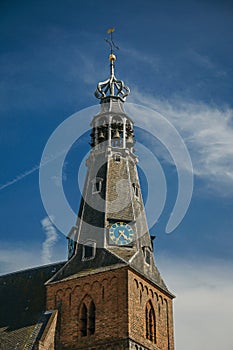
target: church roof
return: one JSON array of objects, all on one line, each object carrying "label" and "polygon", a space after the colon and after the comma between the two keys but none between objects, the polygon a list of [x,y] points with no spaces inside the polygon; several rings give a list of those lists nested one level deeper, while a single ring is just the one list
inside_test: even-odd
[{"label": "church roof", "polygon": [[80,244],[76,254],[48,281],[48,283],[61,281],[62,280],[78,277],[84,275],[88,273],[95,272],[93,273],[104,271],[109,267],[115,266],[116,267],[121,267],[126,266],[126,262],[122,259],[116,255],[111,253],[111,252],[104,248],[96,248],[96,253],[94,259],[84,260],[82,258],[82,245]]},{"label": "church roof", "polygon": [[82,247],[83,247],[80,243],[76,254],[46,283],[51,283],[75,278],[87,275],[88,274],[103,272],[109,269],[114,269],[128,266],[129,267],[143,276],[149,280],[162,290],[169,294],[169,295],[173,296],[169,291],[158,270],[153,261],[149,267],[144,262],[144,257],[143,252],[134,249],[126,248],[123,249],[115,247],[111,249],[107,248],[96,248],[95,256],[93,259],[85,260],[82,259]]},{"label": "church roof", "polygon": [[0,276],[0,298],[1,302],[0,313],[0,350],[10,350],[15,349],[19,350],[28,348],[28,350],[32,349],[36,340],[42,333],[52,313],[44,313],[46,309],[45,302],[45,290],[44,283],[57,271],[65,264],[62,262],[53,264],[21,271]]}]

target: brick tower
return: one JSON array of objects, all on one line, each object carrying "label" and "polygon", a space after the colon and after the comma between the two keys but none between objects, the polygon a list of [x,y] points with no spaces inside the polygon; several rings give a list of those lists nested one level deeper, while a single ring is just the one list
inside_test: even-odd
[{"label": "brick tower", "polygon": [[136,165],[138,160],[134,153],[134,137],[133,120],[124,112],[124,102],[129,90],[122,81],[115,79],[114,68],[116,57],[111,50],[110,59],[110,79],[98,84],[95,95],[100,101],[100,112],[92,119],[91,145],[92,149],[87,160],[87,174],[76,225],[72,228],[68,236],[68,263],[46,284],[47,294],[47,310],[56,310],[56,325],[54,329],[55,342],[52,348],[65,350],[76,349],[105,350],[103,349],[174,350],[172,300],[173,296],[168,290],[158,271],[154,261],[153,249],[147,224]]}]

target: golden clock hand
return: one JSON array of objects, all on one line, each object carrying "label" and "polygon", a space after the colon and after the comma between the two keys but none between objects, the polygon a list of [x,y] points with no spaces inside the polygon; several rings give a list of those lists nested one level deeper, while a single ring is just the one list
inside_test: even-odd
[{"label": "golden clock hand", "polygon": [[117,239],[116,238],[116,243],[118,243],[118,242],[120,238],[120,237],[124,235],[124,229],[123,231],[121,230],[118,231],[119,235]]},{"label": "golden clock hand", "polygon": [[118,239],[122,236],[126,241],[127,241],[131,240],[123,233],[126,231],[122,230],[119,230],[119,234],[120,232]]},{"label": "golden clock hand", "polygon": [[116,238],[116,242],[117,244],[121,236],[121,234],[119,234],[120,235]]},{"label": "golden clock hand", "polygon": [[122,232],[122,237],[126,240],[128,241],[129,239],[129,237],[128,237],[123,233]]}]

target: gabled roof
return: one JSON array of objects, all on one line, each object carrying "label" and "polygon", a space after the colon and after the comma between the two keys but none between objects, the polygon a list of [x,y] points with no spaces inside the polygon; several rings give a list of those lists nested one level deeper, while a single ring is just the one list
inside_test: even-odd
[{"label": "gabled roof", "polygon": [[96,248],[96,253],[94,258],[89,260],[84,260],[82,255],[83,251],[83,245],[79,244],[76,254],[47,282],[47,284],[76,278],[94,273],[103,272],[110,269],[114,269],[128,266],[144,277],[149,280],[161,289],[173,297],[173,296],[169,291],[158,270],[154,262],[153,256],[151,258],[151,264],[149,265],[145,264],[145,260],[143,251],[132,248],[121,248],[117,247],[109,248]]},{"label": "gabled roof", "polygon": [[38,336],[43,330],[49,319],[50,314],[44,314],[45,308],[45,292],[44,283],[57,271],[64,265],[64,262],[49,265],[21,271],[1,276],[0,277],[0,298],[1,302],[0,313],[0,350],[11,350],[15,349],[19,350],[24,349],[26,345],[28,350],[31,350]]},{"label": "gabled roof", "polygon": [[88,273],[105,271],[109,267],[115,266],[120,267],[128,265],[125,261],[105,248],[96,248],[96,253],[94,258],[88,260],[82,259],[82,247],[83,247],[80,243],[76,255],[65,264],[47,283],[57,282],[63,280],[78,277]]}]

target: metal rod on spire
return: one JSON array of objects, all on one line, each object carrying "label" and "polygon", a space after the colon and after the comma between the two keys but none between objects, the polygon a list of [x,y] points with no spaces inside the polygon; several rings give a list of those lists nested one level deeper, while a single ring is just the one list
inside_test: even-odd
[{"label": "metal rod on spire", "polygon": [[110,34],[110,38],[105,40],[110,46],[110,54],[109,58],[110,62],[110,94],[113,95],[114,95],[114,75],[115,77],[114,68],[114,63],[116,59],[116,57],[113,52],[113,48],[119,50],[119,47],[114,43],[113,38],[113,33],[115,30],[115,28],[114,27],[107,29],[107,33]]},{"label": "metal rod on spire", "polygon": [[109,34],[109,38],[104,40],[109,44],[110,48],[110,53],[109,57],[110,65],[110,75],[109,79],[106,80],[98,83],[97,88],[95,92],[95,96],[101,100],[108,96],[113,97],[118,97],[124,102],[126,97],[130,93],[130,89],[126,86],[125,85],[123,81],[119,80],[115,77],[114,68],[114,62],[116,61],[116,57],[114,53],[113,52],[114,48],[118,50],[119,50],[119,47],[114,43],[113,38],[113,32],[116,30],[113,28],[111,28],[107,30],[107,32]]},{"label": "metal rod on spire", "polygon": [[110,53],[113,54],[113,47],[117,49],[118,51],[119,49],[119,47],[114,43],[113,38],[113,33],[115,30],[115,29],[113,26],[111,29],[110,27],[107,31],[107,34],[110,34],[110,38],[108,39],[105,38],[105,40],[110,46]]}]

